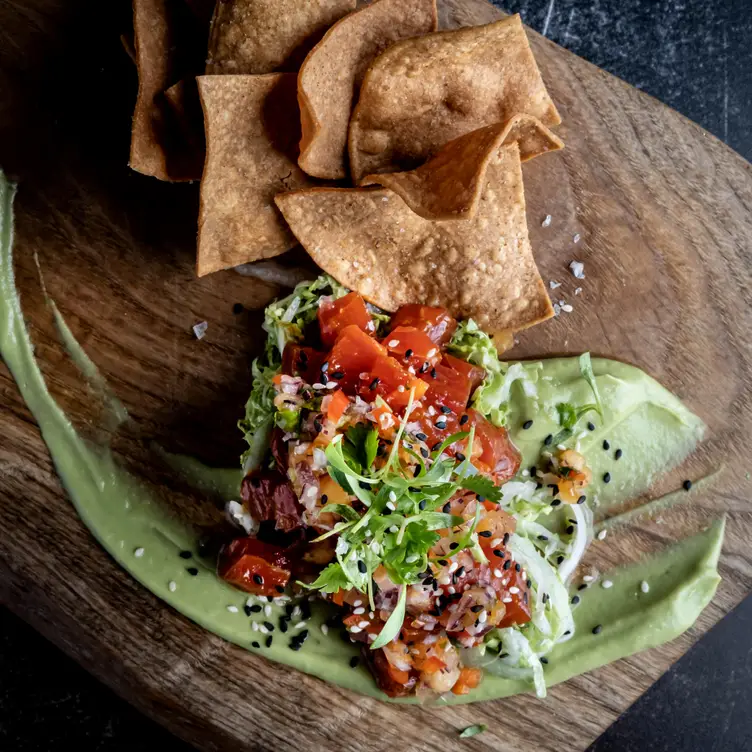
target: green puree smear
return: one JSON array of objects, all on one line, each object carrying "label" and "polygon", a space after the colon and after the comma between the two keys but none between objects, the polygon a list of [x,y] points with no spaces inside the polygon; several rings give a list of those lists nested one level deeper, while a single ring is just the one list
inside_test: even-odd
[{"label": "green puree smear", "polygon": [[[168,515],[146,487],[119,466],[107,448],[91,444],[81,438],[48,391],[33,352],[14,279],[12,255],[12,203],[15,190],[0,171],[0,352],[37,422],[62,481],[80,517],[113,558],[147,588],[199,625],[242,647],[344,687],[385,700],[365,666],[350,667],[359,649],[343,641],[335,629],[326,634],[320,628],[329,613],[323,605],[313,604],[311,617],[299,626],[293,618],[288,633],[252,631],[250,622],[278,624],[280,609],[274,605],[270,616],[257,608],[245,614],[246,596],[218,579],[211,568],[195,556],[186,561],[179,552],[195,550],[194,531]],[[609,573],[612,588],[593,587],[578,594],[581,601],[574,610],[576,634],[550,653],[545,682],[550,685],[674,638],[690,627],[712,598],[719,581],[717,564],[723,538],[724,520],[718,520],[705,531],[635,565]],[[578,441],[592,468],[594,480],[589,491],[597,516],[603,516],[606,509],[645,490],[657,475],[682,460],[695,447],[704,427],[677,399],[639,369],[604,359],[593,359],[593,370],[602,402],[603,419],[591,412],[594,429],[570,437],[571,446]],[[512,382],[506,421],[512,437],[525,456],[525,466],[537,461],[543,439],[561,429],[556,404],[585,405],[593,394],[581,374],[577,358],[547,360],[523,367],[529,374],[535,371],[535,391]],[[241,471],[212,470],[191,459],[166,456],[174,471],[200,488],[233,498],[240,482]],[[531,690],[531,683],[494,676],[493,654],[477,658],[488,669],[481,685],[467,695],[441,700],[451,704],[502,697]],[[126,413],[53,307],[61,339],[88,381],[108,398],[114,422],[123,419]],[[300,651],[289,649],[291,636],[308,629],[308,638]],[[616,448],[623,451],[618,460],[613,459]]]}]

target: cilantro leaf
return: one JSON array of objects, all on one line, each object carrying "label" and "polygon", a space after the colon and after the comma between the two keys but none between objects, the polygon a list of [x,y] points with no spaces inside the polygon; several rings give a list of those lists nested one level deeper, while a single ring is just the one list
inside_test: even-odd
[{"label": "cilantro leaf", "polygon": [[598,388],[592,366],[591,356],[589,352],[580,355],[579,364],[581,375],[587,382],[592,390],[595,402],[595,409],[603,420],[603,410]]},{"label": "cilantro leaf", "polygon": [[369,470],[376,458],[378,450],[378,431],[373,427],[368,433],[363,444],[365,464],[364,467]]},{"label": "cilantro leaf", "polygon": [[470,726],[469,726],[462,730],[459,735],[460,738],[469,738],[477,735],[486,731],[488,726],[484,724],[475,724]]},{"label": "cilantro leaf", "polygon": [[341,589],[349,589],[350,585],[347,576],[338,562],[333,562],[323,569],[316,580],[309,585],[301,583],[306,589],[318,589],[325,593],[334,593]]},{"label": "cilantro leaf", "polygon": [[402,627],[405,614],[407,588],[404,584],[400,589],[400,593],[397,605],[374,642],[370,646],[372,650],[384,647],[398,635]]},{"label": "cilantro leaf", "polygon": [[577,411],[571,403],[560,403],[556,405],[559,418],[559,422],[562,427],[566,429],[572,429],[575,425],[577,421]]},{"label": "cilantro leaf", "polygon": [[342,504],[331,503],[324,506],[320,511],[320,513],[332,513],[338,515],[347,521],[359,521],[360,516],[352,507]]},{"label": "cilantro leaf", "polygon": [[460,480],[460,487],[475,493],[479,496],[493,502],[497,502],[501,500],[501,491],[499,487],[495,485],[491,479],[478,473],[477,475],[465,477]]}]

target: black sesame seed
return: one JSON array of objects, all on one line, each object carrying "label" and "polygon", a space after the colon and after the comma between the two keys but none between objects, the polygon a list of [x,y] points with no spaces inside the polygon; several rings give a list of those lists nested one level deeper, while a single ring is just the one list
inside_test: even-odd
[{"label": "black sesame seed", "polygon": [[305,642],[309,635],[309,630],[307,629],[303,629],[299,634],[297,638],[297,640],[301,643]]},{"label": "black sesame seed", "polygon": [[487,538],[492,536],[492,531],[486,530],[482,531],[479,531],[478,534],[479,536]]},{"label": "black sesame seed", "polygon": [[581,591],[587,589],[588,586],[587,583],[583,583],[578,586],[578,590]]},{"label": "black sesame seed", "polygon": [[459,544],[455,541],[454,541],[449,545],[450,550],[454,550],[458,548]]},{"label": "black sesame seed", "polygon": [[615,451],[614,456],[615,460],[619,460],[623,455],[623,451],[620,448]]},{"label": "black sesame seed", "polygon": [[247,604],[242,607],[246,616],[250,617],[252,613],[251,607]]},{"label": "black sesame seed", "polygon": [[602,629],[603,628],[601,624],[599,624],[592,628],[592,633],[596,635],[600,633]]},{"label": "black sesame seed", "polygon": [[574,532],[574,527],[573,525],[569,525],[566,529],[566,533],[570,535]]},{"label": "black sesame seed", "polygon": [[442,566],[446,566],[448,563],[449,562],[445,559],[440,559],[439,561],[438,559],[438,564]]},{"label": "black sesame seed", "polygon": [[512,563],[511,559],[507,559],[504,563],[503,568],[505,570],[509,570],[512,564]]},{"label": "black sesame seed", "polygon": [[457,578],[461,577],[465,572],[465,568],[464,566],[460,566],[454,573]]},{"label": "black sesame seed", "polygon": [[536,484],[536,490],[539,490],[543,487],[542,483],[538,482]]},{"label": "black sesame seed", "polygon": [[549,662],[547,657],[543,656],[541,656],[539,660],[540,660],[541,664],[547,665]]},{"label": "black sesame seed", "polygon": [[506,545],[507,545],[510,539],[510,533],[506,532],[503,537],[503,544]]},{"label": "black sesame seed", "polygon": [[553,436],[554,435],[550,434],[545,437],[544,441],[544,445],[548,446],[552,443],[553,439]]},{"label": "black sesame seed", "polygon": [[366,490],[370,490],[371,486],[370,484],[364,481],[360,481],[359,484],[360,488]]},{"label": "black sesame seed", "polygon": [[425,447],[421,447],[420,449],[420,453],[423,458],[427,458],[430,456],[430,452]]},{"label": "black sesame seed", "polygon": [[542,603],[545,604],[550,600],[550,597],[548,593],[543,593],[542,598]]},{"label": "black sesame seed", "polygon": [[463,462],[466,460],[466,456],[462,453],[458,451],[455,455],[455,457],[459,462]]},{"label": "black sesame seed", "polygon": [[443,512],[448,514],[451,510],[451,504],[452,503],[448,502],[441,508]]},{"label": "black sesame seed", "polygon": [[588,422],[587,425],[588,430],[592,432],[593,431],[594,431],[596,427],[592,422]]},{"label": "black sesame seed", "polygon": [[244,307],[242,303],[235,303],[232,308],[233,314],[237,315],[242,313],[244,309]]},{"label": "black sesame seed", "polygon": [[443,405],[442,404],[439,408],[440,412],[446,415],[448,415],[452,413],[452,409],[447,406]]},{"label": "black sesame seed", "polygon": [[533,420],[528,420],[523,423],[522,427],[525,431],[526,430],[530,429],[533,425]]},{"label": "black sesame seed", "polygon": [[361,560],[359,560],[357,565],[358,569],[361,574],[366,574],[368,570],[366,564]]},{"label": "black sesame seed", "polygon": [[447,429],[446,428],[447,424],[445,419],[440,419],[435,422],[435,427],[441,430]]},{"label": "black sesame seed", "polygon": [[273,637],[274,636],[270,635],[266,638],[265,644],[267,648],[271,647],[273,641]]},{"label": "black sesame seed", "polygon": [[548,536],[542,535],[538,535],[538,540],[543,541],[547,541],[549,540]]},{"label": "black sesame seed", "polygon": [[260,643],[257,641],[253,641],[251,644],[253,648],[259,649],[260,647]]},{"label": "black sesame seed", "polygon": [[421,471],[421,467],[418,465],[417,464],[414,468],[413,473],[413,477],[417,477],[420,473]]},{"label": "black sesame seed", "polygon": [[521,570],[521,565],[518,563],[516,563],[515,566],[515,571],[519,573]]},{"label": "black sesame seed", "polygon": [[532,580],[528,578],[526,581],[526,586],[527,588],[531,588],[532,586]]},{"label": "black sesame seed", "polygon": [[466,424],[469,419],[469,415],[465,414],[463,415],[462,415],[459,421],[459,423],[461,426]]},{"label": "black sesame seed", "polygon": [[537,467],[535,466],[531,466],[529,469],[529,473],[531,477],[535,477],[537,473]]},{"label": "black sesame seed", "polygon": [[264,584],[263,583],[263,577],[260,575],[256,573],[257,574],[253,574],[252,578],[255,584],[260,585]]},{"label": "black sesame seed", "polygon": [[188,559],[192,558],[193,555],[191,551],[186,550],[179,552],[179,556],[184,559]]},{"label": "black sesame seed", "polygon": [[192,576],[198,576],[199,572],[200,571],[196,568],[194,567],[190,567],[185,570]]},{"label": "black sesame seed", "polygon": [[472,606],[470,610],[474,613],[478,613],[484,609],[484,606],[480,604],[475,604],[477,605]]},{"label": "black sesame seed", "polygon": [[435,367],[432,367],[430,371],[430,375],[433,379],[437,378],[437,373]]},{"label": "black sesame seed", "polygon": [[553,490],[554,491],[554,495],[556,495],[559,493],[559,489],[558,484],[547,484],[547,487]]},{"label": "black sesame seed", "polygon": [[476,494],[476,498],[479,503],[482,503],[486,501],[486,498],[478,494]]},{"label": "black sesame seed", "polygon": [[500,558],[503,558],[504,556],[504,552],[499,549],[494,549],[493,552],[494,555]]},{"label": "black sesame seed", "polygon": [[525,591],[523,594],[523,600],[524,604],[528,604],[529,599],[529,595],[528,591]]},{"label": "black sesame seed", "polygon": [[282,618],[281,618],[279,622],[279,628],[282,633],[286,633],[288,629],[288,623],[286,619]]},{"label": "black sesame seed", "polygon": [[605,438],[602,445],[604,450],[608,451],[610,448],[610,444],[607,439],[606,441]]},{"label": "black sesame seed", "polygon": [[428,436],[424,433],[420,432],[420,433],[415,434],[415,438],[419,441],[426,441],[427,437]]},{"label": "black sesame seed", "polygon": [[298,651],[302,648],[302,644],[295,639],[291,640],[291,641],[289,645],[290,649],[297,652]]},{"label": "black sesame seed", "polygon": [[349,662],[349,666],[354,669],[358,666],[359,662],[359,657],[357,656],[352,656]]},{"label": "black sesame seed", "polygon": [[611,479],[611,474],[608,472],[606,472],[603,476],[603,480],[606,484],[610,483]]},{"label": "black sesame seed", "polygon": [[551,502],[550,506],[555,507],[559,506],[561,504],[561,500],[559,499],[555,499]]},{"label": "black sesame seed", "polygon": [[427,503],[427,499],[426,501],[425,499],[420,501],[418,506],[421,511],[426,509]]},{"label": "black sesame seed", "polygon": [[274,625],[267,621],[263,621],[263,626],[267,628],[270,632],[274,630]]},{"label": "black sesame seed", "polygon": [[261,612],[262,608],[259,604],[255,604],[251,606],[250,605],[249,609],[251,613],[257,613]]},{"label": "black sesame seed", "polygon": [[571,600],[571,603],[574,605],[580,604],[579,603],[581,599],[578,595],[574,595]]},{"label": "black sesame seed", "polygon": [[427,371],[430,365],[431,364],[427,361],[422,364],[422,365],[419,370],[419,373],[423,374]]},{"label": "black sesame seed", "polygon": [[381,380],[377,377],[375,377],[370,384],[369,387],[370,390],[375,390],[378,386]]},{"label": "black sesame seed", "polygon": [[431,451],[435,452],[439,450],[439,449],[442,445],[442,442],[437,442],[431,447]]},{"label": "black sesame seed", "polygon": [[343,376],[346,374],[342,371],[338,370],[330,374],[330,377],[335,380],[340,380],[345,377]]},{"label": "black sesame seed", "polygon": [[586,496],[584,495],[580,495],[577,501],[578,504],[582,504],[586,502]]},{"label": "black sesame seed", "polygon": [[320,498],[322,505],[325,505],[328,501],[328,495],[326,494],[322,494]]},{"label": "black sesame seed", "polygon": [[413,354],[413,350],[409,348],[405,351],[404,357],[407,359],[411,358]]},{"label": "black sesame seed", "polygon": [[691,480],[685,480],[682,485],[682,488],[686,491],[690,491],[693,485]]}]

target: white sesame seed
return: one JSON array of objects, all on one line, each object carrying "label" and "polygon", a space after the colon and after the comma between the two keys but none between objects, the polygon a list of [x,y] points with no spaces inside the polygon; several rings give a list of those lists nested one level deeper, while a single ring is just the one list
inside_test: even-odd
[{"label": "white sesame seed", "polygon": [[365,608],[363,607],[358,607],[353,610],[353,614],[355,615],[359,615],[365,613]]},{"label": "white sesame seed", "polygon": [[259,630],[259,626],[258,622],[254,621],[252,622],[251,623],[251,627],[253,631],[257,631]]},{"label": "white sesame seed", "polygon": [[550,226],[552,220],[552,216],[549,214],[550,215],[546,215],[541,224],[542,227],[545,228]]},{"label": "white sesame seed", "polygon": [[504,603],[510,603],[512,602],[512,598],[508,596],[507,596],[502,599],[503,604]]},{"label": "white sesame seed", "polygon": [[500,578],[503,576],[503,572],[499,569],[494,569],[493,573],[495,577]]},{"label": "white sesame seed", "polygon": [[293,610],[292,615],[291,613],[292,618],[297,618],[301,616],[302,612],[299,606],[296,605]]},{"label": "white sesame seed", "polygon": [[170,581],[168,584],[168,588],[171,592],[175,592],[177,588],[177,585],[175,581]]},{"label": "white sesame seed", "polygon": [[237,606],[232,605],[228,605],[227,607],[227,611],[231,613],[238,613],[239,610]]},{"label": "white sesame seed", "polygon": [[609,589],[613,586],[613,582],[609,580],[604,580],[601,584],[604,589]]},{"label": "white sesame seed", "polygon": [[530,474],[528,469],[524,469],[521,473],[522,477],[529,477]]},{"label": "white sesame seed", "polygon": [[601,541],[605,539],[607,535],[607,529],[602,529],[597,535],[598,540],[602,540]]},{"label": "white sesame seed", "polygon": [[370,619],[374,619],[375,617],[375,613],[372,611],[370,611],[368,615]]},{"label": "white sesame seed", "polygon": [[393,511],[396,509],[396,505],[391,501],[390,501],[386,503],[387,508],[388,508]]},{"label": "white sesame seed", "polygon": [[297,630],[305,626],[306,624],[306,622],[304,621],[300,621],[293,626],[293,629]]},{"label": "white sesame seed", "polygon": [[319,382],[315,382],[312,386],[314,390],[320,390],[325,388],[325,385]]},{"label": "white sesame seed", "polygon": [[397,391],[403,393],[401,392],[405,392],[405,387],[404,385],[400,385],[397,387]]},{"label": "white sesame seed", "polygon": [[478,617],[478,621],[482,624],[486,622],[487,618],[487,613],[485,610],[480,613]]},{"label": "white sesame seed", "polygon": [[136,558],[140,558],[144,555],[145,551],[144,547],[140,547],[136,549],[135,548],[134,555]]},{"label": "white sesame seed", "polygon": [[370,622],[366,620],[365,620],[358,622],[357,626],[362,629],[363,629],[367,628],[370,624]]},{"label": "white sesame seed", "polygon": [[388,342],[388,347],[393,348],[395,348],[399,346],[399,340],[393,339]]},{"label": "white sesame seed", "polygon": [[581,238],[581,234],[577,233],[573,236],[573,241],[575,244],[580,242]]},{"label": "white sesame seed", "polygon": [[435,356],[437,352],[437,350],[436,348],[432,348],[432,349],[428,351],[427,356],[429,358],[431,358]]},{"label": "white sesame seed", "polygon": [[589,582],[593,582],[595,579],[595,577],[591,575],[584,575],[583,577],[583,581],[589,583]]},{"label": "white sesame seed", "polygon": [[392,489],[389,493],[388,497],[390,502],[396,502],[397,498],[396,494]]},{"label": "white sesame seed", "polygon": [[449,573],[452,573],[457,570],[458,566],[460,565],[456,561],[452,563],[449,568]]},{"label": "white sesame seed", "polygon": [[503,539],[501,538],[495,538],[492,542],[490,546],[495,547],[503,543]]},{"label": "white sesame seed", "polygon": [[320,628],[321,632],[325,635],[329,634],[328,633],[329,628],[328,628],[327,624],[323,623],[320,626]]},{"label": "white sesame seed", "polygon": [[560,451],[564,451],[566,450],[566,446],[563,444],[557,444],[557,449]]},{"label": "white sesame seed", "polygon": [[517,594],[520,592],[518,587],[514,586],[509,588],[509,592],[513,594]]},{"label": "white sesame seed", "polygon": [[271,605],[267,604],[264,608],[264,613],[266,617],[271,617],[272,612],[272,608]]},{"label": "white sesame seed", "polygon": [[339,385],[337,381],[328,381],[326,384],[326,388],[330,390],[332,390],[338,387]]},{"label": "white sesame seed", "polygon": [[561,310],[565,312],[565,313],[569,313],[573,312],[573,306],[569,304],[565,304],[561,306]]},{"label": "white sesame seed", "polygon": [[353,605],[354,607],[358,607],[362,605],[363,601],[361,599],[357,599],[359,600],[354,601]]},{"label": "white sesame seed", "polygon": [[351,634],[355,634],[360,632],[363,630],[357,626],[354,626],[350,627],[349,631]]},{"label": "white sesame seed", "polygon": [[448,589],[449,594],[455,594],[456,590],[454,586],[450,586]]},{"label": "white sesame seed", "polygon": [[259,624],[258,627],[258,631],[259,631],[264,634],[268,634],[269,631],[267,627],[263,624]]},{"label": "white sesame seed", "polygon": [[397,533],[399,531],[399,527],[397,525],[393,525],[389,528],[389,532],[393,533]]},{"label": "white sesame seed", "polygon": [[367,636],[368,641],[371,642],[375,640],[377,635],[372,633],[368,633]]},{"label": "white sesame seed", "polygon": [[640,588],[643,593],[648,593],[650,589],[648,582],[643,580],[640,585]]}]

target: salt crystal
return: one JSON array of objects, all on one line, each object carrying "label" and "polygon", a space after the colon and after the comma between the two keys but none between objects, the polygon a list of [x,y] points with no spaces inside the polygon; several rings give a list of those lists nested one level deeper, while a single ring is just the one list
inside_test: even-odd
[{"label": "salt crystal", "polygon": [[552,219],[552,217],[549,213],[544,219],[541,224],[541,226],[545,228],[550,226]]},{"label": "salt crystal", "polygon": [[579,261],[573,260],[569,266],[572,273],[576,278],[581,279],[585,279],[584,270],[584,263]]},{"label": "salt crystal", "polygon": [[202,339],[205,335],[208,328],[208,322],[204,321],[193,326],[193,332],[197,339]]}]

